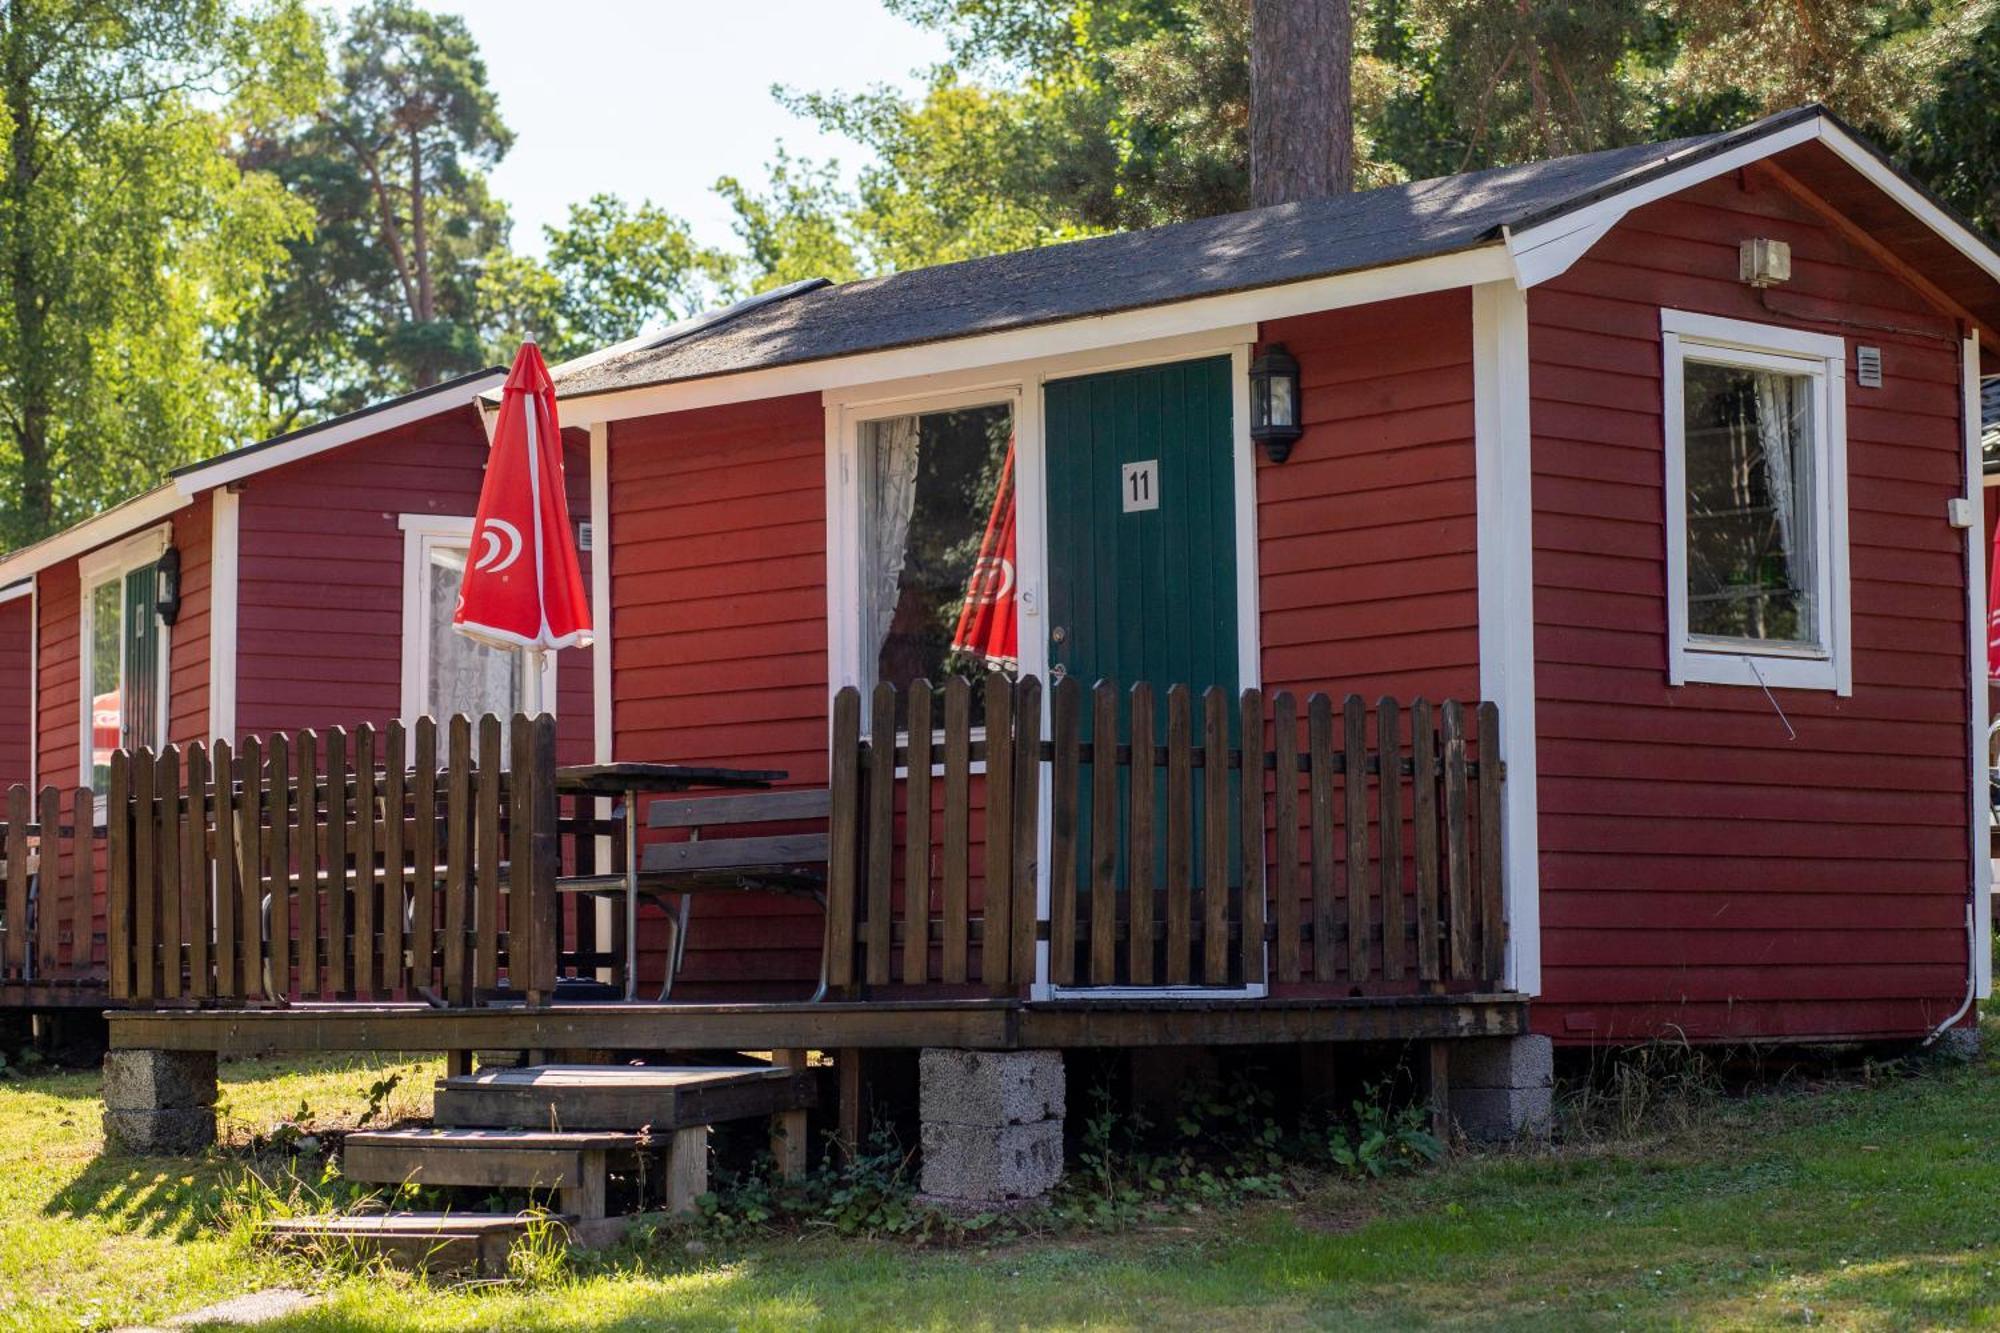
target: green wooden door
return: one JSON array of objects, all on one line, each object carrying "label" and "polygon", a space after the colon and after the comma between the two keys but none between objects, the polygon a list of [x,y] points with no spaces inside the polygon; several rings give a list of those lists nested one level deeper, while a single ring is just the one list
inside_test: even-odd
[{"label": "green wooden door", "polygon": [[[1234,697],[1239,684],[1236,531],[1230,358],[1221,357],[1049,382],[1045,390],[1048,509],[1050,677],[1073,677],[1086,691],[1098,680],[1114,681],[1122,693],[1141,680],[1154,686],[1156,745],[1166,742],[1169,687],[1190,686],[1195,735],[1201,734],[1201,693],[1216,685]],[[1088,915],[1093,812],[1087,800],[1077,810],[1079,909]],[[1116,892],[1129,896],[1129,783],[1120,775],[1120,829],[1114,833]],[[1165,789],[1156,781],[1154,884],[1143,888],[1158,895],[1165,890]],[[1205,864],[1205,794],[1198,783],[1194,795],[1192,864]],[[1161,938],[1149,984],[1159,984],[1170,974]],[[1084,739],[1094,741],[1092,709],[1086,699],[1080,718]],[[1123,947],[1114,984],[1131,984]],[[1232,876],[1239,843],[1231,797]],[[1120,740],[1129,739],[1129,717],[1121,700]],[[1090,974],[1080,958],[1073,974],[1078,985]],[[1129,921],[1129,906],[1121,904],[1114,915]]]},{"label": "green wooden door", "polygon": [[1238,684],[1238,599],[1229,357],[1218,357],[1049,382],[1045,388],[1051,673],[1072,675],[1086,685],[1102,677],[1128,687],[1139,680],[1151,681],[1160,697],[1171,684],[1187,684],[1197,693],[1216,684],[1234,693]]},{"label": "green wooden door", "polygon": [[125,575],[124,654],[121,707],[124,744],[129,748],[159,745],[163,739],[161,722],[164,701],[160,698],[160,627],[157,609],[159,580],[157,564],[149,564],[133,570]]}]

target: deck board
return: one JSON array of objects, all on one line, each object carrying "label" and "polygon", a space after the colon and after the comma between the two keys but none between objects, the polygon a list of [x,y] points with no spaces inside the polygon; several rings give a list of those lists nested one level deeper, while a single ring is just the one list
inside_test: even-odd
[{"label": "deck board", "polygon": [[113,1047],[215,1051],[238,1056],[286,1051],[579,1049],[658,1051],[953,1047],[997,1050],[1049,1048],[1360,1041],[1515,1035],[1527,1030],[1528,1000],[1519,994],[1480,994],[1375,998],[1317,997],[1257,1000],[1102,997],[1046,1003],[983,999],[841,1003],[565,1005],[539,1009],[517,1007],[453,1010],[406,1006],[326,1005],[278,1010],[133,1010],[109,1014]]}]

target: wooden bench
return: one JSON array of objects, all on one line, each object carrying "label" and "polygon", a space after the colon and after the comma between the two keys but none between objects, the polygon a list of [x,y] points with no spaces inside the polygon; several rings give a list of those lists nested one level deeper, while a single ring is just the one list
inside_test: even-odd
[{"label": "wooden bench", "polygon": [[[688,831],[687,839],[651,844],[642,850],[637,892],[656,901],[677,896],[679,904],[671,916],[673,932],[660,999],[665,1002],[684,960],[692,897],[704,893],[772,893],[811,898],[823,908],[830,837],[823,825],[831,810],[831,794],[826,788],[656,799],[649,805],[648,828]],[[757,833],[745,836],[710,836],[710,830],[817,822],[823,826],[816,832]],[[561,884],[570,891],[623,893],[622,878],[605,876]],[[811,999],[817,1002],[826,990],[824,953],[819,984]]]}]

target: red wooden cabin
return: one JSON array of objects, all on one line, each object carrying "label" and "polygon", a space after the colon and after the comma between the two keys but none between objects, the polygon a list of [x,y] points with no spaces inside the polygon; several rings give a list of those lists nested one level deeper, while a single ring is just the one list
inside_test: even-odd
[{"label": "red wooden cabin", "polygon": [[[823,1047],[1147,1045],[1533,1034],[1556,1041],[1913,1039],[1964,1022],[1989,980],[1980,357],[2000,358],[2000,253],[1818,107],[1731,132],[1442,179],[836,285],[805,283],[557,369],[578,516],[589,519],[597,647],[562,661],[564,757],[785,770],[793,786],[831,786],[830,916],[810,901],[740,893],[699,899],[676,1005],[570,1014],[551,1006],[559,947],[526,949],[541,969],[520,1009],[412,1005],[437,956],[388,949],[392,1013],[122,1016],[116,1043],[214,1050],[378,1042],[454,1048],[759,1049],[800,1045],[801,1000],[824,962],[844,1000],[810,1017]],[[182,553],[182,607],[167,653],[164,734],[188,738],[451,710],[403,689],[413,637],[390,635],[415,543],[399,512],[469,513],[482,441],[465,384],[326,431],[318,456],[231,454],[0,567],[0,585],[34,574],[39,782],[70,782],[87,744],[77,659],[80,572],[150,568],[166,535]],[[1312,810],[1310,838],[1288,840],[1283,780],[1240,826],[1211,825],[1205,884],[1228,890],[1203,942],[1226,964],[1194,988],[1123,970],[1110,943],[1127,907],[1083,923],[1063,860],[1088,817],[1061,717],[1018,719],[1012,815],[991,818],[970,712],[952,718],[942,774],[969,794],[938,835],[877,857],[911,822],[882,792],[922,789],[902,698],[969,665],[953,632],[1002,495],[1012,496],[1013,672],[1217,692],[1200,748],[1210,811],[1245,772],[1277,772]],[[1276,726],[1283,692],[1366,698],[1490,701],[1498,740],[1478,743],[1478,866],[1499,900],[1453,993],[1369,965],[1405,945],[1376,871],[1430,904],[1370,776],[1390,772],[1362,704],[1310,735]],[[892,889],[943,864],[942,970],[927,899],[891,924]],[[984,874],[1009,863],[1011,947],[999,950]],[[238,532],[234,607],[213,595],[217,533]],[[1359,883],[1345,962],[1320,908]],[[1348,779],[1300,789],[1293,742]],[[498,973],[493,897],[472,918],[486,971]],[[194,648],[233,622],[236,670]],[[310,561],[288,543],[327,526],[342,540]],[[858,736],[873,736],[870,795],[856,798]],[[412,461],[449,424],[453,467]],[[1033,829],[1043,841],[983,847],[988,827]],[[1056,961],[1086,924],[1103,959]],[[1085,876],[1118,893],[1123,862],[1107,854]],[[1223,703],[1245,690],[1271,711],[1233,722]],[[387,414],[453,396],[451,407],[390,428]],[[1115,815],[1123,775],[1088,793]],[[1509,1085],[1509,1124],[1537,1114]],[[857,875],[882,898],[857,914]],[[1474,935],[1454,905],[1454,949]]]},{"label": "red wooden cabin", "polygon": [[[1684,1033],[1696,1040],[1910,1038],[1957,1019],[1988,989],[1983,540],[1977,424],[1980,355],[2000,356],[2000,254],[1823,110],[1805,107],[1736,132],[1410,185],[829,287],[789,289],[689,333],[557,372],[566,423],[589,429],[599,611],[599,756],[772,766],[823,784],[832,691],[941,675],[950,663],[938,627],[962,592],[1006,444],[1017,447],[1019,670],[1038,675],[1497,701],[1506,770],[1507,986],[1532,997],[1532,1027],[1564,1043]],[[794,994],[820,954],[820,921],[808,906],[703,902],[692,941],[686,993],[720,999]],[[1250,364],[1279,345],[1297,360],[1304,429],[1281,463],[1251,438]],[[1131,503],[1134,468],[1160,488],[1159,509]]]}]

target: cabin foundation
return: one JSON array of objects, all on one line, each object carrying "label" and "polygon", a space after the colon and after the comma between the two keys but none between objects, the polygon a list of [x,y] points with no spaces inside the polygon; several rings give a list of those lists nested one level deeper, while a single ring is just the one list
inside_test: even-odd
[{"label": "cabin foundation", "polygon": [[1040,1198],[1054,1188],[1062,1176],[1065,1081],[1062,1053],[1055,1050],[990,1051],[932,1048],[922,1050],[919,1061],[923,1192],[943,1204],[1004,1205]]},{"label": "cabin foundation", "polygon": [[1482,1038],[1449,1043],[1448,1104],[1451,1117],[1466,1136],[1476,1142],[1499,1143],[1521,1140],[1547,1141],[1551,1133],[1553,1117],[1553,1043],[1546,1035],[1524,1034],[1518,1036]]},{"label": "cabin foundation", "polygon": [[216,1055],[209,1051],[171,1051],[155,1049],[118,1049],[107,1052],[103,1067],[104,1131],[108,1142],[130,1153],[149,1155],[196,1153],[214,1142],[216,1131],[215,1103],[217,1098]]}]

